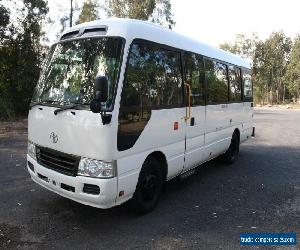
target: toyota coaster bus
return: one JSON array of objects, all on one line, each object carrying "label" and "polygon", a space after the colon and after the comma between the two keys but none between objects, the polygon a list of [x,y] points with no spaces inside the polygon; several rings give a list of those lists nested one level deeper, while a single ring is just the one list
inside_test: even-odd
[{"label": "toyota coaster bus", "polygon": [[101,208],[110,208],[131,199],[136,210],[142,213],[152,211],[158,201],[164,182],[190,171],[202,163],[221,155],[225,162],[231,163],[236,160],[239,150],[239,145],[254,134],[253,121],[253,104],[250,66],[248,62],[235,55],[206,45],[149,22],[126,19],[109,19],[80,24],[64,32],[51,48],[32,99],[28,120],[28,143],[27,166],[32,179],[40,185],[58,194],[83,204]]}]

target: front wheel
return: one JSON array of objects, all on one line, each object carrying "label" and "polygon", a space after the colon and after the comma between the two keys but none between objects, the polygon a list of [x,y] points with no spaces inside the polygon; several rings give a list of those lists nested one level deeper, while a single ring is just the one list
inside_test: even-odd
[{"label": "front wheel", "polygon": [[222,158],[223,158],[223,161],[227,164],[231,164],[235,162],[238,157],[239,149],[239,138],[237,133],[235,131],[232,136],[231,143],[228,149],[224,154]]},{"label": "front wheel", "polygon": [[156,159],[152,158],[148,158],[143,165],[140,174],[138,182],[135,193],[134,192],[132,203],[133,201],[134,210],[140,214],[144,214],[152,211],[155,207],[159,199],[163,184],[163,178],[162,169],[159,163]]}]

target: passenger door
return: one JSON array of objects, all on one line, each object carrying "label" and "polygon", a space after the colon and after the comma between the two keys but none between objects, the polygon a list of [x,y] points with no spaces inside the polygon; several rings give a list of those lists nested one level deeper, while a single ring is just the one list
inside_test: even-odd
[{"label": "passenger door", "polygon": [[[200,164],[204,160],[203,156],[205,139],[205,97],[204,93],[205,81],[204,68],[203,57],[190,52],[184,52],[183,60],[184,62],[186,91],[188,92],[190,89],[190,111],[189,108],[189,103],[188,98],[186,98],[187,114],[187,118],[190,115],[189,119],[186,120],[186,146],[185,157],[184,170],[186,170],[195,167]],[[186,93],[186,96],[189,97],[189,93]]]}]

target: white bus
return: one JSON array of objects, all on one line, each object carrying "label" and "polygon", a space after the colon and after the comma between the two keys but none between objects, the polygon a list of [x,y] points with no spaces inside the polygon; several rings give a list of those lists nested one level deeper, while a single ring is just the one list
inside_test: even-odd
[{"label": "white bus", "polygon": [[39,81],[32,99],[28,120],[28,145],[27,164],[29,173],[34,181],[44,187],[60,195],[84,204],[101,208],[109,208],[120,204],[132,198],[132,203],[137,211],[144,213],[151,211],[157,204],[164,182],[190,171],[204,162],[221,155],[227,163],[232,163],[238,157],[239,145],[254,134],[252,88],[249,63],[235,55],[206,45],[149,22],[126,19],[108,19],[81,24],[65,31],[51,48]]}]

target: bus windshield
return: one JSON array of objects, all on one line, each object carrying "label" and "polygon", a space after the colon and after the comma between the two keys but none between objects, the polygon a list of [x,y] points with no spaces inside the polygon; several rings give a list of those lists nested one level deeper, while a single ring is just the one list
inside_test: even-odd
[{"label": "bus windshield", "polygon": [[105,109],[112,109],[113,102],[117,84],[121,61],[121,53],[123,45],[123,38],[101,37],[103,38],[90,38],[68,41],[56,44],[52,46],[47,60],[34,93],[32,102],[36,103],[51,102],[61,106],[65,105],[76,104],[88,105],[93,97],[93,88],[96,76],[106,76],[108,80],[109,86],[108,100],[105,104]]}]

